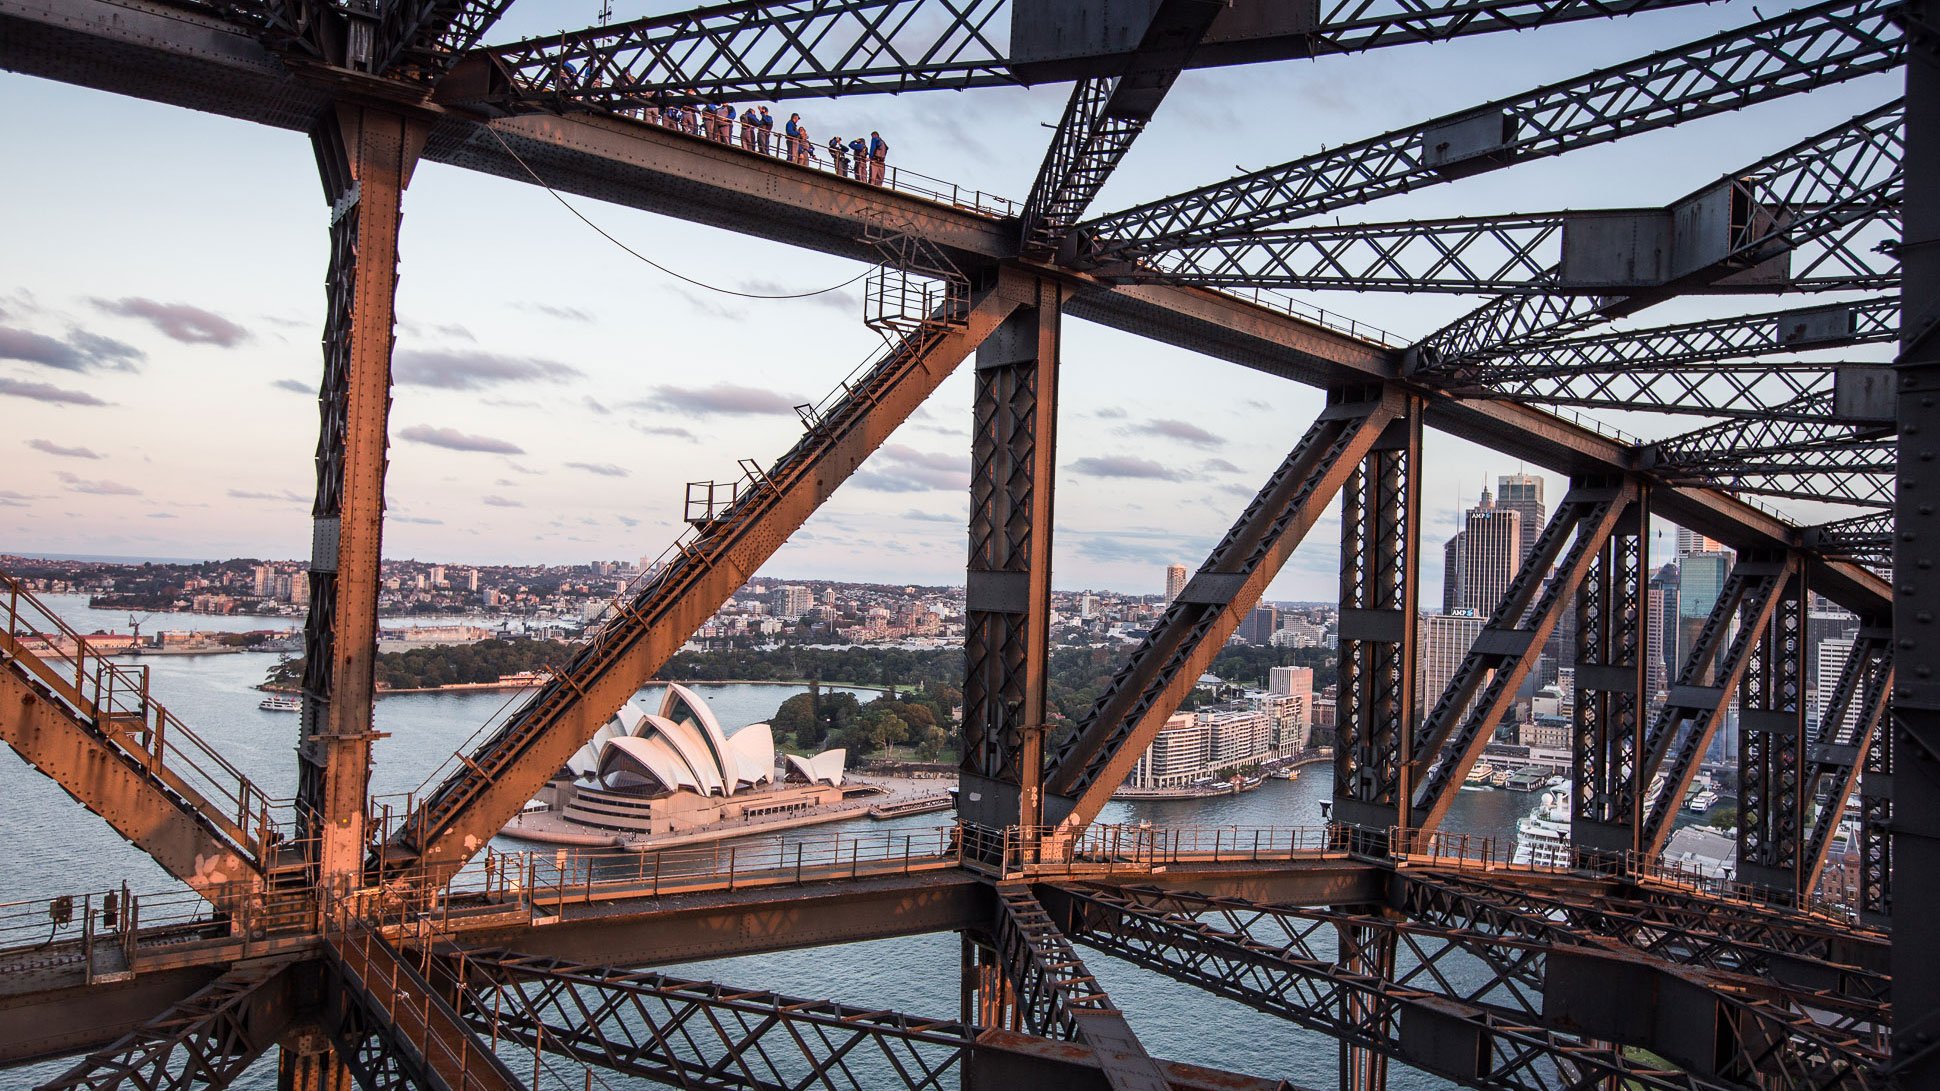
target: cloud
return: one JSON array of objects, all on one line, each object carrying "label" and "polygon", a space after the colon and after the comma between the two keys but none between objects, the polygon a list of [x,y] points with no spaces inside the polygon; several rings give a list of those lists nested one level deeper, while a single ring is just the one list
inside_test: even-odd
[{"label": "cloud", "polygon": [[596,475],[612,477],[623,477],[630,476],[630,471],[618,465],[603,463],[574,462],[564,463],[569,468],[579,469]]},{"label": "cloud", "polygon": [[447,428],[440,428],[427,425],[412,425],[398,432],[400,439],[457,451],[506,454],[523,454],[523,448],[504,440],[492,437],[471,435]]},{"label": "cloud", "polygon": [[611,411],[606,405],[591,395],[583,397],[583,403],[588,410],[602,416],[610,415]]},{"label": "cloud", "polygon": [[624,526],[630,528],[640,526],[640,520],[630,517],[621,515],[614,518]]},{"label": "cloud", "polygon": [[170,512],[155,512],[148,513],[146,517],[152,519],[175,519],[179,517]]},{"label": "cloud", "polygon": [[269,492],[233,489],[229,489],[226,494],[231,498],[249,500],[296,503],[308,503],[311,498],[305,497],[289,490],[278,492]]},{"label": "cloud", "polygon": [[637,422],[630,422],[630,426],[641,433],[649,435],[659,435],[682,438],[692,442],[699,442],[699,437],[687,429],[673,426],[656,426],[644,425]]},{"label": "cloud", "polygon": [[27,441],[27,446],[38,451],[59,457],[99,460],[103,456],[85,447],[71,447],[59,445],[48,440],[37,438]]},{"label": "cloud", "polygon": [[870,461],[870,468],[853,476],[857,488],[873,491],[895,493],[969,489],[970,477],[966,455],[925,452],[903,445],[891,445],[883,448]]},{"label": "cloud", "polygon": [[316,386],[293,379],[281,379],[273,381],[270,385],[275,388],[294,393],[308,395],[317,393]]},{"label": "cloud", "polygon": [[519,501],[494,495],[482,496],[482,503],[489,506],[512,508],[521,508],[525,505]]},{"label": "cloud", "polygon": [[109,480],[87,480],[66,472],[57,472],[56,476],[70,491],[84,494],[125,496],[142,494],[140,489]]},{"label": "cloud", "polygon": [[[837,289],[799,297],[786,302],[807,304],[838,311],[845,314],[859,314],[862,310],[860,297],[847,290]],[[742,292],[762,296],[786,296],[795,295],[805,290],[801,285],[787,285],[761,277],[741,282],[737,287]]]},{"label": "cloud", "polygon": [[387,522],[440,526],[444,524],[443,520],[433,518],[400,516],[387,516]]},{"label": "cloud", "polygon": [[1127,432],[1154,434],[1202,447],[1216,447],[1224,445],[1225,439],[1205,429],[1186,421],[1171,419],[1150,419],[1141,427]]},{"label": "cloud", "polygon": [[769,390],[724,383],[705,388],[662,386],[655,388],[658,404],[697,415],[748,415],[792,412],[793,407],[806,401],[806,397],[785,395]]},{"label": "cloud", "polygon": [[578,308],[526,302],[512,303],[512,308],[538,313],[552,318],[583,323],[593,322],[593,315]]},{"label": "cloud", "polygon": [[147,321],[166,336],[179,342],[194,344],[211,344],[226,348],[232,348],[250,339],[250,334],[245,328],[215,313],[184,303],[164,303],[140,297],[125,297],[119,300],[93,299],[93,304],[104,312]]},{"label": "cloud", "polygon": [[136,362],[146,358],[140,350],[118,341],[82,330],[72,330],[67,341],[16,328],[0,327],[0,358],[12,359],[62,370],[78,372],[99,368],[119,370],[134,370]]},{"label": "cloud", "polygon": [[931,513],[912,508],[903,513],[903,519],[914,521],[959,524],[964,522],[964,516],[958,515]]},{"label": "cloud", "polygon": [[1169,468],[1158,462],[1130,456],[1097,456],[1077,459],[1068,464],[1072,471],[1081,474],[1098,477],[1178,481],[1187,479],[1186,474]]},{"label": "cloud", "polygon": [[1243,472],[1241,468],[1222,458],[1211,458],[1202,463],[1200,469],[1204,472],[1231,473],[1238,473]]},{"label": "cloud", "polygon": [[745,320],[747,316],[745,309],[727,301],[725,297],[712,292],[699,292],[683,287],[675,287],[674,292],[684,299],[692,310],[730,322],[740,322]]},{"label": "cloud", "polygon": [[542,475],[542,471],[537,470],[524,467],[514,462],[508,460],[507,465],[513,470],[523,475],[534,476]]},{"label": "cloud", "polygon": [[558,362],[536,358],[504,356],[490,353],[446,350],[403,350],[394,355],[393,375],[397,384],[453,390],[478,390],[510,383],[535,382],[559,382],[582,374],[578,369]]},{"label": "cloud", "polygon": [[50,403],[89,406],[102,406],[108,403],[88,393],[60,388],[49,384],[29,382],[0,377],[0,395],[15,396]]},{"label": "cloud", "polygon": [[1101,419],[1125,419],[1129,415],[1125,409],[1118,407],[1105,407],[1096,411],[1094,415]]}]

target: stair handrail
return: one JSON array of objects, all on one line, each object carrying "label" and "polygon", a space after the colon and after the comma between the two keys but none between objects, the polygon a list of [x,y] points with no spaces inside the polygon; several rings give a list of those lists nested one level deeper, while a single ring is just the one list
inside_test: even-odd
[{"label": "stair handrail", "polygon": [[[148,667],[112,663],[17,577],[0,570],[6,628],[0,636],[0,659],[33,676],[72,711],[90,730],[159,780],[259,865],[268,856],[267,847],[282,836],[277,819],[289,802],[269,796],[235,765],[151,696]],[[28,648],[28,638],[40,646],[38,650]]]}]

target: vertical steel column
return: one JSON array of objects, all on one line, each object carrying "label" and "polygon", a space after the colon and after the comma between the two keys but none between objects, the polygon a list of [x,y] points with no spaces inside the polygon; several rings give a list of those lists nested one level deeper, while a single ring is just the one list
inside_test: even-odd
[{"label": "vertical steel column", "polygon": [[[1368,975],[1393,981],[1398,932],[1392,930],[1344,923],[1337,925],[1338,963],[1348,972]],[[1386,1054],[1341,1040],[1339,1047],[1339,1091],[1386,1091],[1389,1059]],[[1392,1039],[1397,1033],[1389,1003],[1367,994],[1350,991],[1344,999],[1344,1016],[1367,1030],[1374,1040]]]},{"label": "vertical steel column", "polygon": [[352,1091],[355,1086],[353,1075],[324,1035],[315,1030],[289,1036],[279,1046],[276,1091]]},{"label": "vertical steel column", "polygon": [[1333,820],[1360,828],[1363,846],[1379,851],[1390,827],[1408,826],[1414,786],[1408,771],[1415,708],[1420,492],[1419,467],[1422,431],[1420,402],[1411,398],[1404,414],[1391,423],[1342,491],[1342,536]]},{"label": "vertical steel column", "polygon": [[1018,309],[977,349],[965,647],[964,736],[958,807],[962,821],[991,827],[1036,826],[1041,822],[1055,458],[1055,439],[1061,288],[1053,282],[1038,280],[1031,303]]},{"label": "vertical steel column", "polygon": [[[1909,0],[1897,17],[1907,31],[1906,138],[1901,264],[1902,310],[1894,548],[1893,651],[1895,663],[1890,766],[1865,773],[1868,825],[1876,818],[1873,800],[1890,801],[1891,845],[1879,845],[1882,869],[1890,858],[1890,888],[1867,900],[1870,913],[1889,912],[1896,897],[1907,925],[1892,931],[1893,1053],[1902,1087],[1940,1086],[1940,929],[1930,925],[1940,906],[1940,583],[1931,567],[1940,532],[1940,341],[1935,322],[1940,319],[1940,0]],[[1875,862],[1869,842],[1867,865],[1869,887]]]},{"label": "vertical steel column", "polygon": [[1647,488],[1639,486],[1639,499],[1630,505],[1578,591],[1574,670],[1575,685],[1572,841],[1580,857],[1591,866],[1639,848],[1642,794],[1637,775],[1642,756],[1651,612],[1647,607],[1649,509]]},{"label": "vertical steel column", "polygon": [[1893,807],[1892,779],[1895,741],[1889,732],[1879,731],[1864,755],[1865,766],[1859,781],[1860,809],[1858,827],[1860,856],[1859,907],[1862,922],[1872,927],[1889,927],[1892,921]]},{"label": "vertical steel column", "polygon": [[324,116],[311,135],[331,215],[331,249],[320,405],[321,427],[316,456],[317,477],[299,755],[298,812],[300,832],[323,883],[347,881],[360,871],[365,845],[378,592],[401,197],[428,132],[427,122],[376,109],[340,103]]},{"label": "vertical steel column", "polygon": [[1805,803],[1802,783],[1805,752],[1804,700],[1806,579],[1801,569],[1787,578],[1764,632],[1754,637],[1739,695],[1739,765],[1741,782],[1737,853],[1738,879],[1790,896],[1797,888]]}]

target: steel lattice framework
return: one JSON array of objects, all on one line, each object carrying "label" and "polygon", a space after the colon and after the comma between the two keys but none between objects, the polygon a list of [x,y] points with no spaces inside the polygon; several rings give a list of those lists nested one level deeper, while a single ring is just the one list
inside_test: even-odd
[{"label": "steel lattice framework", "polygon": [[[330,235],[298,793],[288,814],[4,572],[0,737],[219,909],[213,916],[147,921],[123,893],[81,902],[82,940],[0,951],[0,1064],[84,1053],[51,1087],[222,1087],[273,1044],[289,1091],[594,1085],[598,1071],[681,1087],[1287,1089],[1282,1081],[1155,1059],[1077,951],[1081,946],[1278,1016],[1338,1042],[1342,1089],[1381,1091],[1393,1063],[1480,1088],[1924,1088],[1940,1081],[1940,951],[1918,926],[1889,931],[1893,910],[1930,915],[1940,863],[1940,585],[1925,579],[1940,524],[1926,470],[1940,450],[1940,25],[1932,0],[1826,0],[1374,136],[1114,212],[1093,209],[1191,69],[1354,54],[1680,7],[1685,0],[744,0],[512,42],[493,36],[512,0],[0,0],[0,66],[305,132],[318,154]],[[867,261],[864,319],[885,344],[825,398],[796,407],[802,428],[778,460],[690,490],[686,533],[629,589],[570,662],[430,776],[408,815],[384,825],[369,804],[372,681],[399,235],[411,172],[425,158]],[[960,365],[974,370],[959,820],[920,851],[838,842],[829,858],[648,871],[492,853],[490,838]],[[1076,724],[1054,731],[1048,697],[1059,380],[1066,317],[1102,323],[1325,390],[1326,405]],[[1099,813],[1306,536],[1339,503],[1342,560],[1329,824],[1308,830],[1099,827]],[[1071,92],[1023,202],[951,184],[843,177],[657,123],[668,106],[1068,83]],[[1323,225],[1317,216],[1863,79],[1904,72],[1904,92],[1809,136],[1768,120],[1750,146],[1768,155],[1675,198],[1640,191],[1635,207],[1457,215]],[[1420,689],[1424,433],[1448,432],[1569,476],[1572,485],[1440,693]],[[1572,668],[1570,852],[1542,863],[1439,827],[1540,656],[1560,647]],[[961,933],[955,1020],[668,977],[642,966],[933,931]],[[1676,814],[1711,744],[1735,717],[1740,788],[1734,880],[1692,873],[1664,854]],[[1736,556],[1709,611],[1669,634],[1654,606],[1651,537],[1660,518],[1725,544]],[[1306,305],[1316,290],[1476,296],[1469,313],[1408,343]],[[1805,649],[1817,595],[1859,615],[1842,670],[1814,696]],[[1647,442],[1560,419],[1546,405],[1648,416]],[[1705,297],[1712,316],[1633,324],[1636,313],[1678,297]],[[1757,496],[1843,508],[1797,524],[1744,501]]]}]

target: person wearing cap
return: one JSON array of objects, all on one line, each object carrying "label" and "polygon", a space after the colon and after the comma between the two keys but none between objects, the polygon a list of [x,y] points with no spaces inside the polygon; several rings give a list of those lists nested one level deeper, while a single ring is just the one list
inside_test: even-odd
[{"label": "person wearing cap", "polygon": [[871,131],[868,148],[870,163],[870,180],[873,184],[880,185],[884,183],[886,157],[889,146],[876,131]]},{"label": "person wearing cap", "polygon": [[869,176],[868,145],[860,136],[849,142],[849,149],[854,162],[854,177],[860,181],[867,181]]},{"label": "person wearing cap", "polygon": [[758,150],[765,155],[770,153],[772,139],[774,127],[774,120],[768,108],[764,105],[760,109],[759,131],[757,135]]}]

